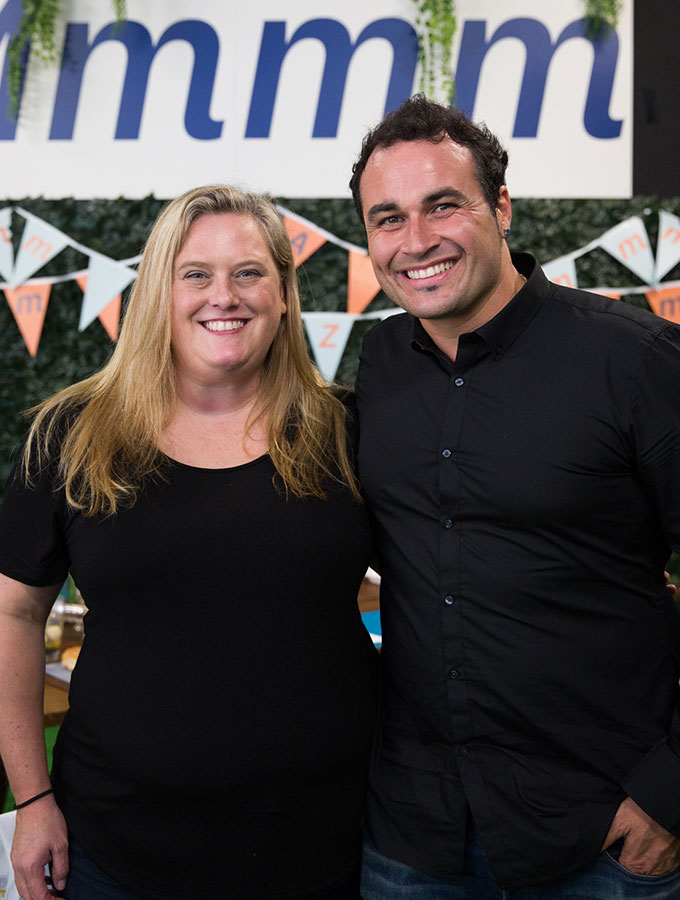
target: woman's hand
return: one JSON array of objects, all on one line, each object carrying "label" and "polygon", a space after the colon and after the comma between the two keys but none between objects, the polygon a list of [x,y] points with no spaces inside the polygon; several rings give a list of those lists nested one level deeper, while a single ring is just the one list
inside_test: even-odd
[{"label": "woman's hand", "polygon": [[[10,857],[13,865],[17,890],[22,900],[54,900],[64,888],[69,867],[68,860],[68,840],[66,823],[53,797],[49,795],[17,811],[15,833]],[[49,863],[51,870],[52,883],[57,893],[48,890],[44,869]]]}]

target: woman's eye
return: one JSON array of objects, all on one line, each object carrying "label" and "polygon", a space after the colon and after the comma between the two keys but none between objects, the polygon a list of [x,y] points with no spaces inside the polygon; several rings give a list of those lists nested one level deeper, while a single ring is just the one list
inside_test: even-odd
[{"label": "woman's eye", "polygon": [[185,279],[200,280],[204,279],[208,277],[206,273],[198,271],[190,271],[185,274]]},{"label": "woman's eye", "polygon": [[256,270],[244,270],[239,272],[237,276],[239,278],[245,279],[250,278],[259,277],[261,273]]}]

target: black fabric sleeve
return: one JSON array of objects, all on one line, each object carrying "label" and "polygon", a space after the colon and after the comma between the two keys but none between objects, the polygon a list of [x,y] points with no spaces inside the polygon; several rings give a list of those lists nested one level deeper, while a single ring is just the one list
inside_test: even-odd
[{"label": "black fabric sleeve", "polygon": [[4,501],[0,509],[0,571],[9,577],[26,584],[40,587],[62,583],[68,574],[69,563],[65,537],[65,502],[62,492],[55,489],[55,466],[49,463],[40,469],[33,467],[30,483],[26,484],[21,453],[6,484]]},{"label": "black fabric sleeve", "polygon": [[[680,328],[670,326],[651,345],[639,374],[632,410],[632,428],[640,476],[658,511],[665,539],[673,550],[680,551]],[[630,797],[656,821],[673,834],[680,838],[680,707],[676,707],[667,737],[652,748],[642,761],[629,773],[623,785]],[[671,642],[670,655],[680,671],[680,622],[669,601],[668,635]]]}]

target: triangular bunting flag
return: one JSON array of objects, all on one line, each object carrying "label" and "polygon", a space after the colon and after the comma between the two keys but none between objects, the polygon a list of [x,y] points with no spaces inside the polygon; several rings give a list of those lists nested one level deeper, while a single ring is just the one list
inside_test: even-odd
[{"label": "triangular bunting flag", "polygon": [[79,331],[85,330],[133,280],[137,276],[134,271],[108,258],[92,255],[90,260],[79,324]]},{"label": "triangular bunting flag", "polygon": [[604,233],[598,240],[598,244],[631,271],[648,284],[653,284],[655,266],[648,237],[644,223],[640,217],[635,216],[628,219]]},{"label": "triangular bunting flag", "polygon": [[10,206],[0,210],[0,274],[4,280],[9,282],[11,278],[14,267],[14,258],[13,247],[11,239],[12,234],[11,229],[11,217],[12,211]]},{"label": "triangular bunting flag", "polygon": [[356,251],[349,251],[348,278],[348,296],[347,309],[349,313],[358,314],[364,310],[380,290],[380,286],[376,278],[368,254],[361,253]]},{"label": "triangular bunting flag", "polygon": [[680,218],[662,210],[659,214],[659,227],[656,256],[655,278],[657,282],[680,261]]},{"label": "triangular bunting flag", "polygon": [[25,224],[14,269],[8,285],[12,289],[21,285],[61,251],[69,243],[66,235],[39,219],[30,217]]},{"label": "triangular bunting flag", "polygon": [[329,382],[333,381],[345,348],[355,317],[346,313],[330,312],[311,312],[303,313],[303,318],[315,360],[324,378]]},{"label": "triangular bunting flag", "polygon": [[[98,318],[113,342],[116,342],[118,338],[122,300],[122,294],[118,294],[99,314]],[[76,280],[84,294],[86,289],[88,279],[88,275],[83,275],[76,278]]]},{"label": "triangular bunting flag", "polygon": [[651,308],[656,315],[667,319],[676,323],[680,323],[680,286],[672,288],[668,288],[656,291],[650,291],[645,294]]},{"label": "triangular bunting flag", "polygon": [[36,357],[52,285],[48,283],[40,284],[35,284],[23,285],[16,289],[5,289],[4,292],[20,331],[31,356]]},{"label": "triangular bunting flag", "polygon": [[561,257],[547,263],[541,267],[548,280],[557,284],[572,288],[577,288],[578,286],[575,263],[574,257]]},{"label": "triangular bunting flag", "polygon": [[101,323],[107,332],[112,341],[116,342],[118,338],[122,300],[122,294],[118,294],[100,313],[98,317]]},{"label": "triangular bunting flag", "polygon": [[290,239],[296,268],[304,262],[326,242],[327,238],[307,225],[289,216],[284,215],[283,219],[286,230]]}]

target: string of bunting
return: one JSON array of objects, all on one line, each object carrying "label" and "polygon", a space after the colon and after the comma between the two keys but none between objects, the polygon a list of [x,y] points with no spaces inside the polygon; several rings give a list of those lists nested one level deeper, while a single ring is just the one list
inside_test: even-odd
[{"label": "string of bunting", "polygon": [[[1,286],[29,353],[36,356],[53,285],[75,280],[83,293],[79,324],[81,332],[98,318],[113,342],[117,340],[121,310],[122,293],[136,277],[135,267],[142,256],[117,261],[85,246],[33,214],[18,207],[0,209],[0,276],[4,281]],[[644,222],[639,216],[629,217],[585,246],[544,264],[543,269],[551,281],[578,288],[575,260],[597,248],[602,248],[645,283],[639,287],[602,287],[592,290],[618,299],[625,294],[644,294],[654,313],[680,324],[680,281],[662,283],[661,279],[680,261],[680,217],[660,210],[657,248],[654,256]],[[381,319],[401,311],[398,307],[366,312],[367,307],[380,290],[365,249],[349,243],[285,208],[279,207],[293,250],[296,268],[303,263],[328,241],[346,250],[348,254],[347,309],[343,311],[303,312],[305,328],[317,365],[326,379],[333,381],[355,321]],[[36,272],[68,246],[88,257],[88,268],[59,276],[33,278]],[[11,226],[13,211],[23,217],[25,222],[16,257],[13,248]]]}]

